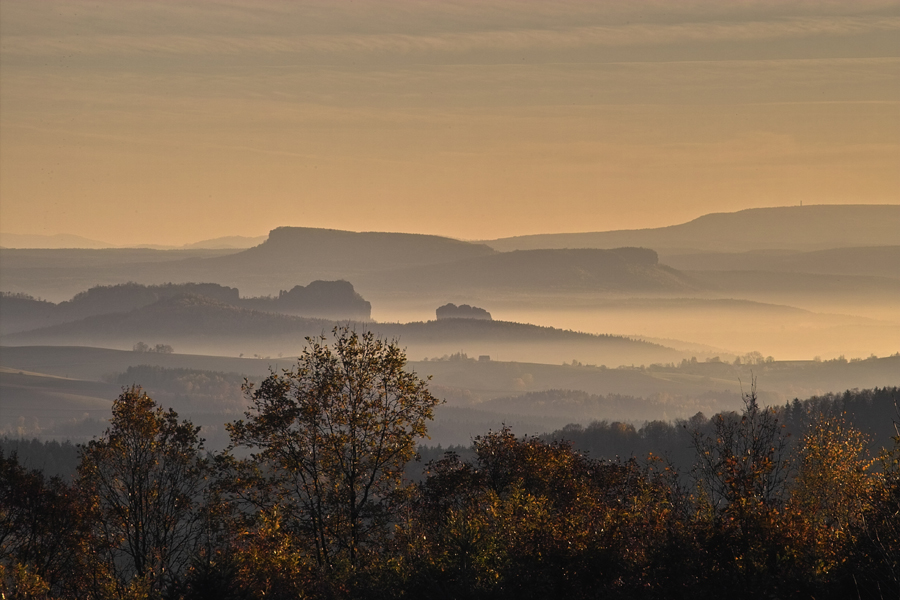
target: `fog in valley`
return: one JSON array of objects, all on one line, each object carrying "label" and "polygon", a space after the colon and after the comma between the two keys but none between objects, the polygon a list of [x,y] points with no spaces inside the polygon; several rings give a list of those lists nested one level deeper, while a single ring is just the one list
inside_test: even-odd
[{"label": "fog in valley", "polygon": [[[137,384],[202,425],[212,444],[226,445],[222,423],[244,411],[243,378],[258,382],[270,371],[290,367],[307,345],[305,338],[326,335],[343,324],[399,343],[417,374],[431,377],[432,391],[444,401],[430,430],[431,444],[465,445],[482,432],[508,425],[523,433],[540,434],[569,425],[611,420],[640,425],[653,420],[669,421],[738,408],[742,392],[756,380],[760,399],[773,406],[831,392],[896,385],[900,366],[900,206],[796,206],[714,215],[664,229],[613,232],[609,239],[624,246],[607,247],[602,234],[469,242],[444,237],[282,227],[261,243],[244,249],[0,249],[4,295],[0,304],[4,408],[0,425],[6,435],[85,439],[101,431],[109,401],[123,385]],[[728,229],[772,245],[749,250],[737,235],[731,253],[714,240]]]}]

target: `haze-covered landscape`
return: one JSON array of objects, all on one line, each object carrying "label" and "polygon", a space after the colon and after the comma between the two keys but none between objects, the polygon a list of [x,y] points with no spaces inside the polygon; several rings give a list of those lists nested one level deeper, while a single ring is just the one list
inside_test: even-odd
[{"label": "haze-covered landscape", "polygon": [[[116,376],[143,365],[231,375],[232,386],[220,399],[239,414],[242,377],[258,381],[272,369],[287,367],[312,337],[344,324],[399,342],[417,373],[428,376],[445,401],[432,428],[432,443],[466,445],[475,436],[502,423],[521,424],[522,433],[540,434],[571,422],[668,420],[735,409],[741,404],[741,387],[756,376],[761,399],[772,405],[831,392],[898,385],[900,361],[900,206],[820,206],[756,209],[707,216],[661,229],[539,236],[470,242],[435,236],[278,227],[263,243],[241,250],[149,249],[1,249],[4,292],[1,307],[4,398],[3,430],[10,435],[97,435],[70,421],[89,415],[97,422],[122,383]],[[537,409],[528,394],[553,391],[634,397],[626,406],[568,411],[549,398]],[[201,416],[183,392],[174,408],[209,428],[220,425],[214,398],[205,398]],[[437,319],[438,308],[453,303],[482,308],[482,318],[454,314]],[[520,402],[496,403],[499,397],[519,397]]]},{"label": "haze-covered landscape", "polygon": [[[896,517],[900,445],[900,81],[896,40],[900,9],[894,2],[618,3],[459,2],[342,4],[13,2],[0,11],[0,473],[0,524],[17,522],[33,496],[69,503],[69,489],[94,490],[96,515],[117,507],[115,443],[142,419],[158,428],[159,469],[187,468],[175,534],[144,554],[117,544],[132,534],[130,516],[108,531],[84,505],[69,509],[86,545],[0,530],[0,596],[81,598],[674,597],[890,597],[900,590]],[[377,409],[348,408],[358,385]]]}]

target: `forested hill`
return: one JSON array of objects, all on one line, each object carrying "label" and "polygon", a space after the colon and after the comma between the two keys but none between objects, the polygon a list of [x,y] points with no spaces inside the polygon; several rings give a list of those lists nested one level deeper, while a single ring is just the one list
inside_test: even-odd
[{"label": "forested hill", "polygon": [[765,248],[809,250],[842,247],[883,245],[887,246],[900,244],[900,205],[814,205],[749,209],[731,213],[711,213],[682,224],[659,228],[563,234],[542,234],[504,238],[484,242],[493,248],[504,251],[545,248],[612,248],[624,246],[642,246],[657,250],[684,249],[737,252]]},{"label": "forested hill", "polygon": [[275,314],[238,307],[207,296],[190,293],[182,293],[129,311],[90,316],[84,319],[11,335],[6,338],[8,342],[15,343],[20,340],[38,341],[42,340],[67,345],[66,341],[79,339],[112,341],[151,336],[177,340],[190,336],[210,337],[251,335],[256,336],[270,336],[292,330],[295,335],[328,328],[328,321]]},{"label": "forested hill", "polygon": [[227,306],[316,318],[369,320],[372,306],[356,292],[352,284],[346,281],[322,281],[316,280],[305,286],[297,285],[289,290],[283,290],[276,297],[240,297],[238,289],[211,283],[196,283],[149,285],[130,283],[108,286],[96,286],[77,294],[70,300],[56,304],[39,300],[24,294],[0,294],[0,335],[31,330],[79,320],[87,317],[126,312],[153,304],[159,301],[189,294],[205,297]]},{"label": "forested hill", "polygon": [[[699,413],[691,418],[672,421],[652,420],[637,426],[614,419],[594,422],[586,426],[572,424],[542,436],[548,440],[565,440],[577,449],[599,458],[613,459],[618,456],[646,457],[649,453],[665,457],[675,463],[683,473],[689,472],[691,464],[695,459],[691,436],[698,430],[712,430],[716,416]],[[796,399],[782,406],[772,407],[779,424],[784,427],[784,433],[791,442],[797,442],[819,417],[843,419],[867,436],[868,451],[877,456],[882,448],[890,448],[897,433],[894,425],[899,417],[896,407],[900,399],[900,387],[884,387],[824,394],[803,399]],[[590,395],[583,392],[552,392],[531,394],[558,402],[562,400],[573,406],[598,405],[606,407],[628,402],[637,403],[645,400],[613,395]],[[516,399],[500,398],[491,402],[495,405],[512,405]]]}]

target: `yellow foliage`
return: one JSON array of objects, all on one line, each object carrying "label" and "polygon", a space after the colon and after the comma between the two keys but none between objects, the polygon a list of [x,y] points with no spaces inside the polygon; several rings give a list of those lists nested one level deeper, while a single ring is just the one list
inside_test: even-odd
[{"label": "yellow foliage", "polygon": [[38,600],[49,598],[49,585],[38,575],[30,571],[27,565],[15,561],[8,567],[0,563],[0,599],[5,600],[9,599]]},{"label": "yellow foliage", "polygon": [[822,416],[811,423],[797,450],[797,476],[793,486],[789,506],[797,526],[806,538],[804,547],[813,557],[817,572],[823,575],[841,563],[845,547],[853,542],[852,526],[860,522],[869,503],[876,477],[868,472],[873,462],[866,448],[868,440],[864,434],[847,424],[844,418]]}]

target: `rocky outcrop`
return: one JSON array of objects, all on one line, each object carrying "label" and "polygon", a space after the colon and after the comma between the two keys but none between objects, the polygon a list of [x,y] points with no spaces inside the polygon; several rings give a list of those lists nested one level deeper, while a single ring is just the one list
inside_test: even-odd
[{"label": "rocky outcrop", "polygon": [[316,280],[305,286],[298,285],[287,291],[281,291],[277,298],[272,299],[270,310],[281,313],[309,317],[362,320],[369,320],[371,316],[371,304],[355,291],[353,285],[346,281],[326,281]]},{"label": "rocky outcrop", "polygon": [[491,314],[484,309],[464,304],[459,306],[449,303],[436,309],[436,316],[437,320],[458,318],[469,319],[492,320]]}]

